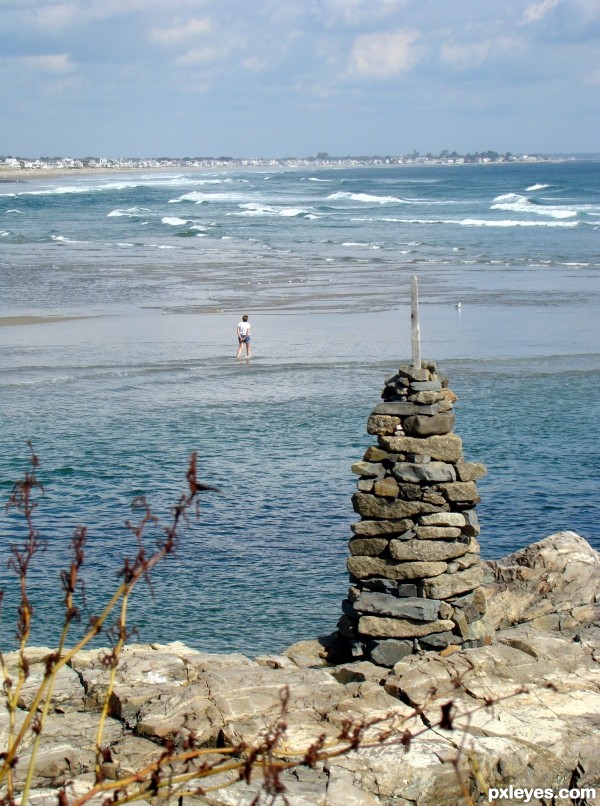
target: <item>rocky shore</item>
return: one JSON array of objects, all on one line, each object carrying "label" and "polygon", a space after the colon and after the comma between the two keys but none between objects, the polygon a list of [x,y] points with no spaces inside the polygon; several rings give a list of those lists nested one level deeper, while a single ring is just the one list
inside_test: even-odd
[{"label": "rocky shore", "polygon": [[[599,797],[580,802],[600,804],[600,555],[574,532],[561,532],[499,561],[482,564],[488,605],[486,617],[497,633],[489,646],[452,645],[447,655],[420,650],[388,668],[363,660],[335,665],[336,636],[298,642],[277,656],[210,655],[176,642],[166,645],[134,645],[127,647],[120,661],[106,728],[110,754],[102,772],[110,779],[133,773],[157,757],[166,738],[193,730],[201,744],[216,749],[243,741],[254,743],[281,710],[281,691],[287,686],[290,693],[283,747],[304,750],[320,735],[336,737],[345,719],[369,720],[393,713],[399,731],[413,734],[409,746],[389,741],[317,764],[314,768],[302,766],[281,775],[290,806],[439,806],[464,803],[461,778],[476,803],[487,803],[486,787],[595,787]],[[71,798],[91,787],[97,719],[109,676],[100,649],[80,653],[70,667],[61,670],[41,743],[30,804],[56,804],[57,788],[66,784]],[[182,803],[251,804],[261,784],[258,778],[249,784],[239,781],[208,799],[184,797]],[[48,649],[30,649],[31,673],[19,705],[25,710],[43,673]],[[450,700],[451,728],[430,727]],[[16,779],[22,782],[29,751],[25,746],[16,767]],[[6,743],[7,714],[0,710],[0,746]],[[9,666],[16,664],[15,654],[5,656]],[[533,796],[528,803],[551,803]]]}]

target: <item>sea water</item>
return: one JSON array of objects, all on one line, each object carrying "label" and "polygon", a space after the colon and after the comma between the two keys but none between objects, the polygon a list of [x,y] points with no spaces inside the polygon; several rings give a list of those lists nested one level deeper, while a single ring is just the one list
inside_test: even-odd
[{"label": "sea water", "polygon": [[[59,573],[69,562],[69,542],[77,524],[88,526],[83,617],[94,614],[117,583],[123,558],[135,552],[129,503],[144,494],[165,526],[184,485],[189,454],[197,451],[200,479],[221,491],[202,494],[200,517],[184,525],[176,556],[167,559],[135,596],[130,619],[143,641],[181,640],[208,651],[276,652],[293,641],[333,631],[348,584],[345,568],[355,480],[349,468],[373,441],[365,432],[366,419],[379,397],[383,378],[410,356],[409,277],[419,276],[423,354],[445,371],[459,397],[455,411],[467,458],[485,463],[489,474],[479,482],[482,555],[496,558],[563,528],[575,530],[600,549],[598,487],[600,354],[599,299],[600,170],[597,162],[548,164],[206,172],[172,174],[86,175],[0,185],[0,325],[18,316],[59,317],[56,321],[0,327],[0,479],[5,501],[27,465],[26,439],[33,439],[44,489],[34,516],[46,548],[31,568],[30,589],[35,608],[33,641],[47,644],[56,637],[61,619]],[[23,523],[13,510],[2,514],[2,646],[14,646],[15,580],[7,564],[10,545],[23,540]],[[235,327],[244,312],[251,316],[254,358],[236,362]],[[162,535],[159,527],[148,533],[149,547]]]}]

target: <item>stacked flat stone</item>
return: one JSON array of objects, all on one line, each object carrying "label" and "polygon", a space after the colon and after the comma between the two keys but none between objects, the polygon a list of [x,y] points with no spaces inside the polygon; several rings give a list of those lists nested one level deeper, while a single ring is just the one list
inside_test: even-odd
[{"label": "stacked flat stone", "polygon": [[367,423],[367,431],[379,439],[352,468],[359,478],[352,505],[362,519],[351,526],[354,534],[349,543],[351,557],[347,560],[351,586],[337,630],[350,646],[352,657],[369,659],[383,666],[392,666],[403,657],[421,650],[450,652],[452,646],[475,647],[491,641],[490,630],[485,619],[486,604],[478,541],[479,527],[475,506],[479,499],[475,481],[487,472],[482,464],[464,461],[461,438],[452,433],[456,417],[452,411],[456,396],[448,387],[448,378],[437,371],[435,363],[424,361],[419,369],[405,364],[386,380],[382,395],[384,402],[376,406]]}]

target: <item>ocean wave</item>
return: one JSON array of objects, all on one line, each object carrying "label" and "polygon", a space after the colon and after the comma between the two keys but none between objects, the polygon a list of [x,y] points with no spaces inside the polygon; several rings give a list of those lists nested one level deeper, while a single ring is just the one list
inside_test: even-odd
[{"label": "ocean wave", "polygon": [[190,201],[196,204],[200,204],[213,201],[235,201],[248,197],[236,192],[214,193],[205,193],[198,191],[192,191],[176,198],[168,200],[168,203],[172,204]]},{"label": "ocean wave", "polygon": [[549,184],[536,183],[526,188],[527,193],[528,192],[535,191],[545,189],[551,187],[551,185]]},{"label": "ocean wave", "polygon": [[150,208],[136,207],[124,209],[116,209],[107,214],[107,217],[138,217],[143,214],[151,212]]},{"label": "ocean wave", "polygon": [[9,194],[12,195],[21,197],[28,196],[48,196],[57,195],[80,194],[90,192],[91,188],[79,186],[66,186],[62,187],[56,187],[48,189],[39,190],[21,191],[15,194]]},{"label": "ocean wave", "polygon": [[69,238],[65,236],[57,235],[51,235],[50,240],[60,243],[82,244],[91,243],[88,241],[82,241]]},{"label": "ocean wave", "polygon": [[310,215],[310,211],[300,207],[278,207],[257,203],[245,203],[238,206],[243,211],[236,215],[257,216],[268,216],[266,217],[278,216],[291,218],[292,217],[304,217]]},{"label": "ocean wave", "polygon": [[4,212],[7,214],[12,213],[22,214],[22,211],[15,208],[10,208],[12,209],[8,209]]},{"label": "ocean wave", "polygon": [[356,218],[349,219],[353,222],[383,222],[407,224],[438,225],[436,224],[482,227],[562,227],[569,228],[579,226],[580,222],[574,221],[567,222],[561,221],[534,221],[512,220],[474,219],[473,218],[459,219],[402,218],[396,217],[364,218]]},{"label": "ocean wave", "polygon": [[342,246],[347,247],[360,247],[374,249],[381,249],[381,244],[369,242],[346,241],[342,243]]},{"label": "ocean wave", "polygon": [[509,220],[493,220],[471,219],[466,219],[456,222],[441,222],[444,223],[457,223],[463,226],[494,227],[502,227],[506,228],[513,227],[553,227],[572,228],[578,226],[578,222],[552,221],[531,221]]},{"label": "ocean wave", "polygon": [[172,226],[181,226],[190,223],[187,219],[183,219],[173,216],[166,216],[161,219],[161,223],[166,224]]},{"label": "ocean wave", "polygon": [[554,218],[560,219],[576,217],[579,211],[561,206],[546,206],[539,204],[532,203],[530,199],[519,194],[510,193],[498,196],[494,199],[490,209],[529,214],[542,215]]},{"label": "ocean wave", "polygon": [[407,203],[404,199],[392,196],[381,196],[364,193],[359,193],[339,191],[326,197],[326,200],[344,200],[344,199],[369,203],[387,204],[392,203]]}]

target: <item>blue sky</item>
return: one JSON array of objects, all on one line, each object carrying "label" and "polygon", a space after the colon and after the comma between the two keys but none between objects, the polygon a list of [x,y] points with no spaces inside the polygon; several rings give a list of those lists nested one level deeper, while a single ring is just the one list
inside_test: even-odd
[{"label": "blue sky", "polygon": [[304,156],[326,151],[336,155],[441,151],[600,151],[600,0],[243,0],[0,0],[0,154],[96,156]]}]

